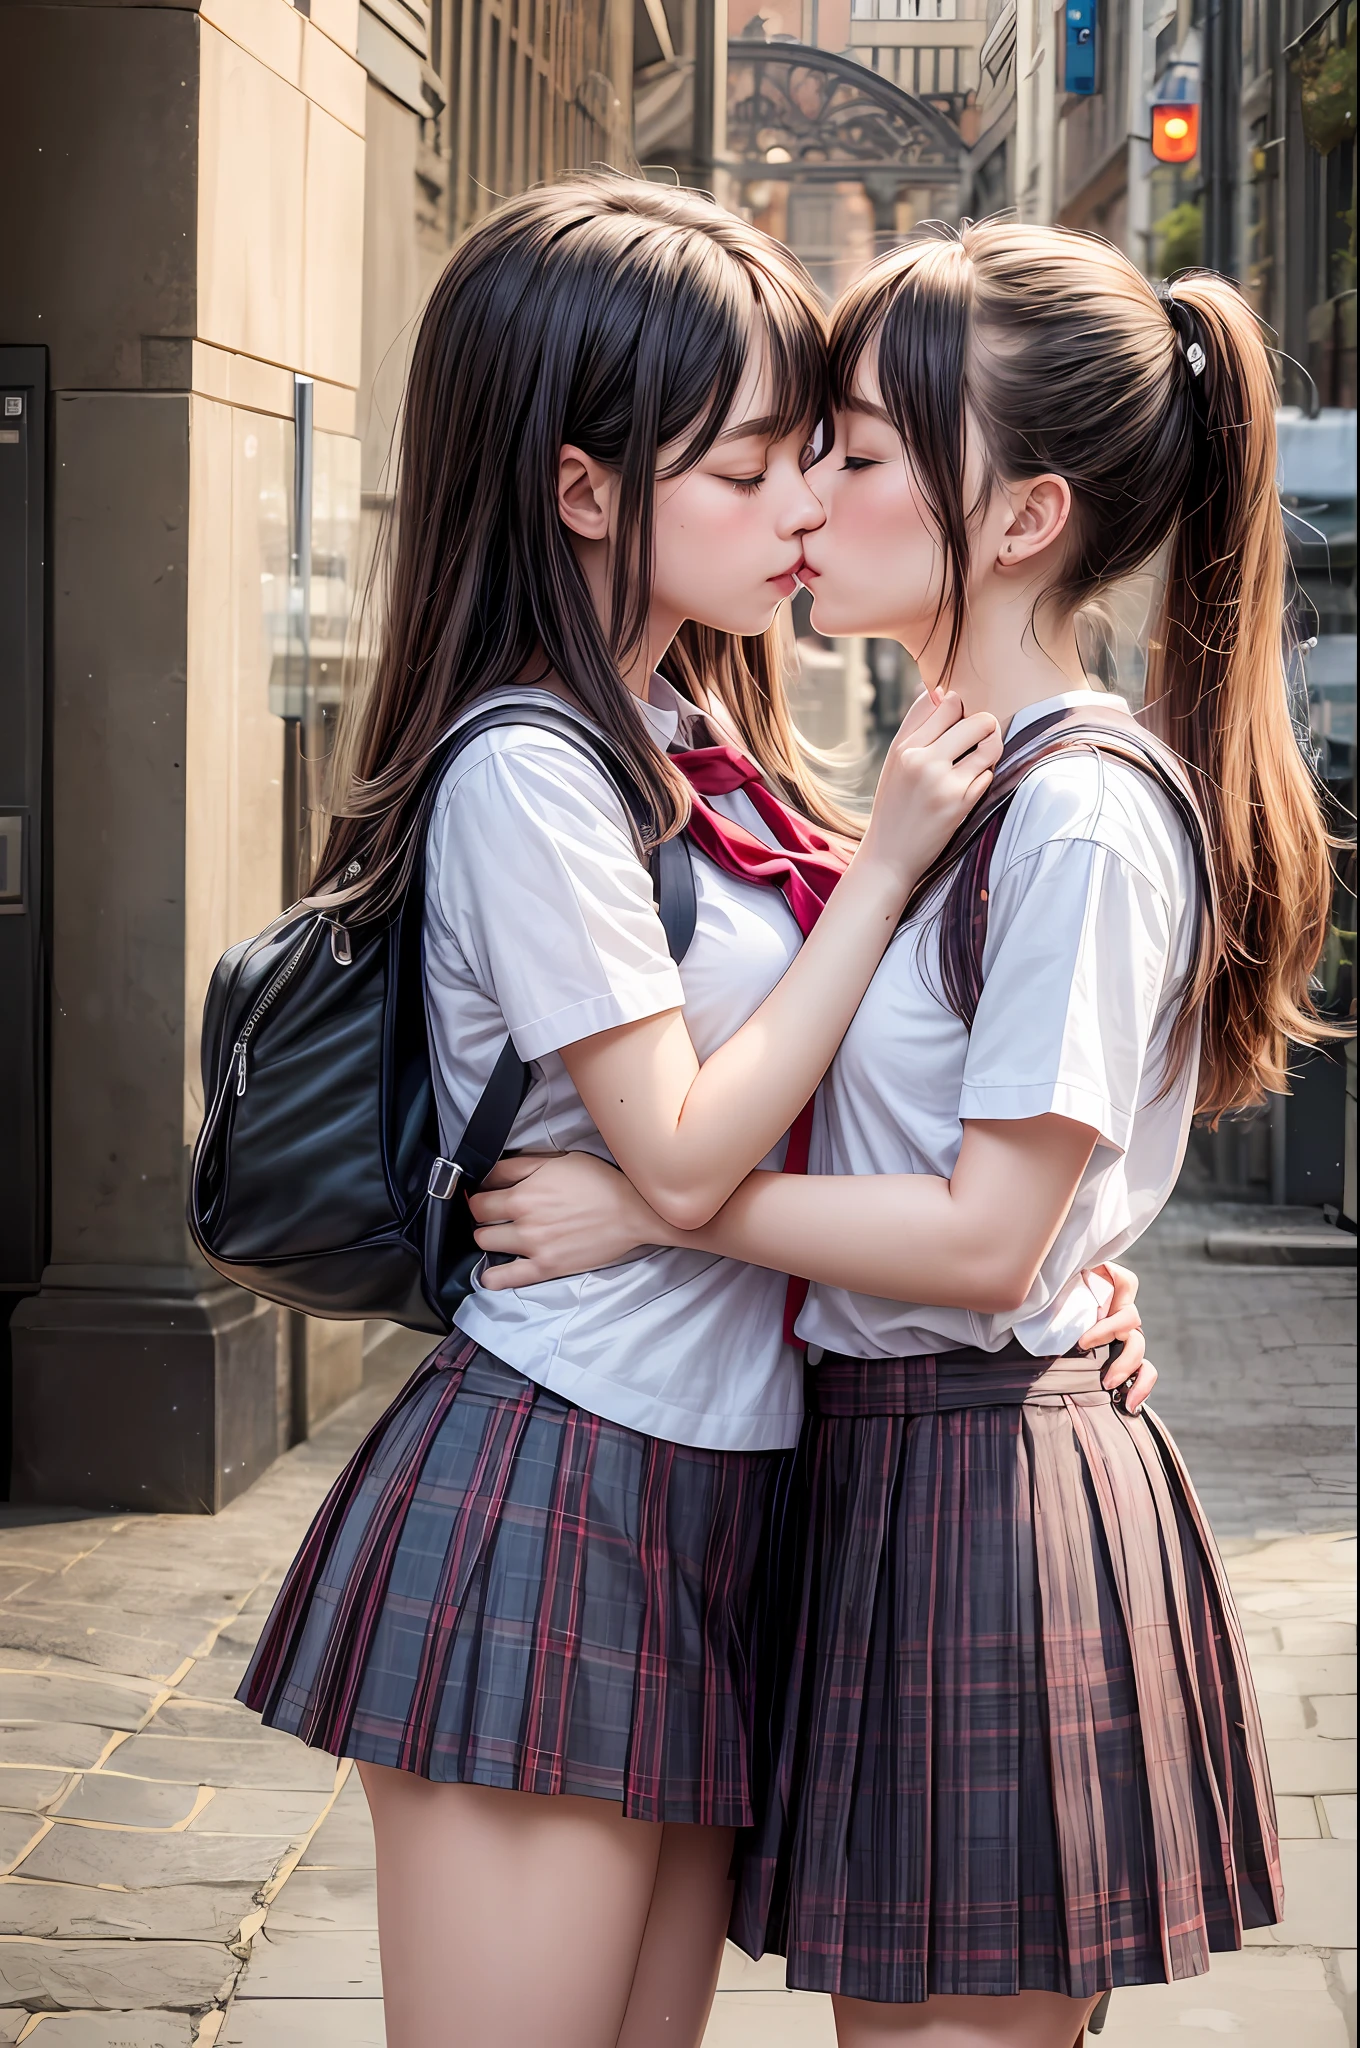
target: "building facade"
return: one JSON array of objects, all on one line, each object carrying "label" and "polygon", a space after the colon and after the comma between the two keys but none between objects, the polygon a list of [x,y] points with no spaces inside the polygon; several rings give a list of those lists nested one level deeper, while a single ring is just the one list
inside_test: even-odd
[{"label": "building facade", "polygon": [[[1038,0],[541,0],[217,0],[137,7],[16,0],[1,12],[8,75],[23,82],[0,140],[13,214],[0,306],[0,1147],[0,1429],[13,1376],[14,1493],[25,1500],[212,1511],[361,1381],[360,1329],[294,1317],[217,1282],[196,1257],[184,1226],[187,1162],[201,1116],[198,1021],[212,963],[295,897],[314,847],[353,649],[353,614],[392,508],[394,435],[419,311],[458,233],[506,195],[571,165],[609,162],[703,187],[797,249],[830,296],[923,221],[1016,210],[1106,234],[1154,276],[1210,256],[1238,275],[1284,343],[1300,571],[1319,623],[1303,679],[1337,796],[1354,772],[1354,519],[1327,422],[1355,423],[1354,0],[1318,12],[1306,1],[1106,0],[1093,9],[1095,91],[1067,93],[1065,11]],[[810,737],[869,764],[914,686],[898,649],[813,635],[801,609],[799,703]],[[1155,167],[1148,146],[1148,103],[1175,65],[1200,67],[1204,160]],[[1339,908],[1334,1000],[1345,1003],[1347,961],[1344,904]]]},{"label": "building facade", "polygon": [[361,1325],[311,1323],[218,1282],[195,1255],[184,1220],[188,1157],[203,1112],[197,1040],[204,992],[216,958],[294,900],[314,839],[346,669],[346,631],[390,494],[390,450],[412,327],[455,234],[503,195],[568,164],[628,160],[633,18],[623,0],[436,0],[224,0],[146,7],[23,0],[2,10],[7,75],[22,82],[0,142],[6,188],[19,196],[0,294],[0,514],[15,570],[0,582],[0,731],[22,735],[0,777],[0,941],[19,965],[0,993],[0,1125],[12,1198],[0,1207],[0,1375],[13,1382],[13,1496],[20,1500],[194,1511],[218,1509],[361,1382]]},{"label": "building facade", "polygon": [[1158,0],[1111,0],[1091,10],[1095,70],[1078,93],[1066,90],[1071,59],[1065,9],[1046,0],[990,0],[980,60],[976,141],[972,153],[972,212],[977,217],[1012,208],[1023,221],[1054,222],[1102,235],[1147,265],[1150,156],[1146,123],[1146,102],[1165,25],[1152,19]]},{"label": "building facade", "polygon": [[[1236,271],[1290,361],[1283,378],[1286,400],[1304,404],[1354,411],[1356,404],[1356,10],[1353,0],[1320,10],[1308,0],[1244,0],[1241,76],[1232,80],[1239,125],[1238,175],[1231,196],[1237,226]],[[1298,370],[1306,370],[1313,390],[1302,389]]]}]

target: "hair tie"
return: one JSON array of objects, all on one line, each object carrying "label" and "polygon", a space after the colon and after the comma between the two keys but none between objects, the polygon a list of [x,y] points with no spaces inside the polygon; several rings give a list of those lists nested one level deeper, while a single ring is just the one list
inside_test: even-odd
[{"label": "hair tie", "polygon": [[1197,379],[1203,375],[1207,362],[1207,356],[1197,315],[1192,307],[1174,297],[1169,286],[1158,286],[1157,295],[1175,331],[1188,367],[1193,377]]}]

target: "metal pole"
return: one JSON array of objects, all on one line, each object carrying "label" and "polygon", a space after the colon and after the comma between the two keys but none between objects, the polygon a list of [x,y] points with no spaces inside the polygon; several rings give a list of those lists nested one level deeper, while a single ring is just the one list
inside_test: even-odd
[{"label": "metal pole", "polygon": [[1238,275],[1237,198],[1242,53],[1240,0],[1210,0],[1204,35],[1204,121],[1203,228],[1205,264],[1230,276]]},{"label": "metal pole", "polygon": [[[312,681],[310,647],[314,456],[314,386],[312,378],[294,374],[294,449],[290,627],[290,666],[296,676],[288,695],[289,716],[285,721],[285,810],[284,833],[285,902],[291,904],[311,882],[314,761],[317,750],[315,692]],[[287,1349],[290,1445],[306,1440],[310,1430],[309,1323],[304,1313],[286,1309],[281,1312],[281,1335]]]},{"label": "metal pole", "polygon": [[694,183],[704,190],[711,186],[714,166],[715,92],[717,17],[716,0],[696,0],[695,13],[693,161],[694,165]]},{"label": "metal pole", "polygon": [[[314,382],[311,378],[295,373],[294,384],[295,457],[294,474],[294,551],[295,573],[301,580],[309,599],[312,535]],[[302,609],[302,632],[304,647],[309,639],[310,601]]]},{"label": "metal pole", "polygon": [[308,785],[308,758],[315,750],[310,651],[313,467],[313,380],[294,375],[294,455],[288,651],[284,725],[283,902],[291,906],[307,883],[310,795]]},{"label": "metal pole", "polygon": [[1269,1145],[1270,1203],[1277,1207],[1286,1206],[1288,1193],[1287,1164],[1287,1120],[1288,1098],[1281,1094],[1272,1094],[1269,1098]]}]

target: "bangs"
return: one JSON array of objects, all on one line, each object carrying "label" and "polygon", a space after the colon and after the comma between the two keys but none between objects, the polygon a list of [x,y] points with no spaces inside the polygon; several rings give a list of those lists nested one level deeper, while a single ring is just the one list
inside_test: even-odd
[{"label": "bangs", "polygon": [[825,413],[829,396],[826,320],[810,279],[805,281],[794,272],[785,277],[772,268],[753,280],[757,316],[762,324],[768,352],[771,386],[771,435],[780,440],[801,429],[810,432]]},{"label": "bangs", "polygon": [[[826,321],[813,281],[787,251],[774,244],[756,260],[706,243],[700,253],[713,272],[709,280],[710,308],[716,319],[706,338],[707,399],[679,456],[661,473],[669,477],[683,474],[702,460],[724,429],[748,369],[753,345],[764,346],[768,373],[768,406],[752,426],[777,441],[800,431],[810,434],[825,414],[828,402]],[[673,437],[662,429],[662,445]]]},{"label": "bangs", "polygon": [[828,382],[832,403],[842,411],[853,406],[855,373],[871,340],[881,339],[879,381],[886,401],[889,387],[909,365],[914,387],[930,387],[930,398],[952,400],[951,411],[962,406],[965,357],[971,320],[972,290],[971,265],[956,231],[923,229],[911,243],[879,260],[843,295],[834,312],[829,343]]},{"label": "bangs", "polygon": [[827,395],[831,407],[844,411],[851,406],[856,374],[864,352],[881,327],[894,298],[896,276],[879,275],[877,265],[845,292],[833,312],[828,348]]}]

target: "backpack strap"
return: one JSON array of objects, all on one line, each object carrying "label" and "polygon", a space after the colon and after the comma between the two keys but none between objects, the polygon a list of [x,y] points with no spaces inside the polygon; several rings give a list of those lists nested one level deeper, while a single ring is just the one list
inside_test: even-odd
[{"label": "backpack strap", "polygon": [[[441,1274],[449,1199],[461,1188],[474,1191],[499,1160],[529,1088],[532,1072],[508,1036],[450,1159],[437,1155],[430,1169],[424,1227],[423,1260],[426,1276]],[[456,725],[431,757],[428,801],[421,811],[420,833],[427,831],[429,810],[447,767],[471,740],[494,727],[529,724],[555,733],[604,772],[622,799],[640,859],[651,820],[646,803],[609,736],[573,713],[568,706],[509,702],[501,703]],[[692,942],[697,914],[697,896],[688,841],[682,833],[656,845],[645,859],[671,959],[681,961]]]},{"label": "backpack strap", "polygon": [[[621,797],[641,859],[651,820],[645,798],[637,788],[624,761],[607,734],[566,706],[510,701],[474,715],[455,727],[432,756],[430,775],[431,801],[451,760],[475,737],[497,727],[526,724],[553,732],[602,769]],[[690,849],[682,833],[657,844],[646,857],[656,904],[672,959],[680,962],[692,941],[698,909]]]},{"label": "backpack strap", "polygon": [[658,915],[662,924],[671,958],[678,963],[685,957],[693,938],[697,919],[697,891],[693,868],[691,845],[687,833],[680,833],[654,846],[648,861]]},{"label": "backpack strap", "polygon": [[1210,853],[1210,833],[1184,762],[1134,714],[1090,705],[1060,710],[1028,726],[1004,747],[993,781],[982,800],[916,884],[903,915],[904,922],[915,915],[948,877],[951,885],[942,898],[946,907],[956,887],[965,899],[958,912],[966,918],[965,987],[959,990],[962,1020],[971,1030],[983,984],[983,957],[988,927],[990,862],[1009,808],[1023,781],[1043,762],[1074,749],[1092,750],[1122,761],[1150,778],[1171,803],[1187,833],[1196,870],[1200,912],[1199,948],[1189,981],[1203,983],[1211,972],[1217,949],[1217,892]]}]

